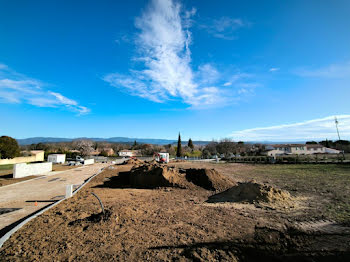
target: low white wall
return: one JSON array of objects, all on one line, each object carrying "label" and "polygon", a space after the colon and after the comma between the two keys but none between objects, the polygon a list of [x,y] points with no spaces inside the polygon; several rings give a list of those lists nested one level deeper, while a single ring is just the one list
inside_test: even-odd
[{"label": "low white wall", "polygon": [[28,164],[24,163],[16,164],[13,166],[13,178],[19,178],[34,175],[38,175],[44,173],[51,172],[52,170],[52,162],[45,162],[47,163],[42,163]]},{"label": "low white wall", "polygon": [[88,159],[84,160],[84,165],[89,165],[94,164],[94,159]]}]

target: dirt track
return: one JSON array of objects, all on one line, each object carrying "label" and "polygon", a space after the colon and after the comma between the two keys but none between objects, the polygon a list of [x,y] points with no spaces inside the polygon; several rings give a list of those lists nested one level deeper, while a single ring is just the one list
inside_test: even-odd
[{"label": "dirt track", "polygon": [[[317,261],[327,261],[332,260],[345,261],[349,259],[350,234],[347,228],[329,223],[312,223],[304,225],[297,222],[298,212],[303,212],[302,206],[298,210],[284,209],[267,209],[248,204],[213,204],[205,202],[214,192],[203,189],[189,189],[167,188],[152,189],[110,188],[108,182],[110,177],[116,176],[118,172],[130,170],[131,166],[115,166],[114,170],[107,170],[91,181],[89,185],[72,198],[57,206],[26,225],[6,242],[0,252],[0,260],[11,261],[23,260],[38,261],[48,260],[67,261],[124,261],[157,260],[166,261],[175,260],[190,261],[194,260],[205,261],[252,261],[256,260],[283,261],[303,261],[307,258]],[[104,203],[107,212],[104,217],[100,216],[101,209],[96,199],[90,193],[95,192]]]}]

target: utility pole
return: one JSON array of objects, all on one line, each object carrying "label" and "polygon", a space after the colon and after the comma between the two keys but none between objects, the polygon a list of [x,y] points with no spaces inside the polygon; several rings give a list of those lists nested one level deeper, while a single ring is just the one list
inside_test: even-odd
[{"label": "utility pole", "polygon": [[[338,126],[338,122],[339,123],[336,116],[335,117],[335,123],[338,136],[339,142],[340,142],[341,138],[340,137]],[[343,158],[345,161],[345,157],[344,150],[342,150]]]}]

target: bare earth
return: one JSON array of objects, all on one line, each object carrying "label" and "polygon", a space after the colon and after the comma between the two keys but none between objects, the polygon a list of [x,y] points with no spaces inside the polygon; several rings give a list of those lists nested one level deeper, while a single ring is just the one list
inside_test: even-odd
[{"label": "bare earth", "polygon": [[[90,177],[96,173],[108,164],[94,164],[94,165],[63,171],[55,171],[47,174],[36,179],[6,186],[0,188],[0,210],[11,208],[18,208],[18,210],[0,215],[0,230],[1,230],[20,219],[60,199],[64,198],[66,185],[71,184],[82,184],[84,180]],[[36,201],[38,205],[34,205]]]},{"label": "bare earth", "polygon": [[[27,224],[6,242],[0,251],[0,261],[140,261],[144,260],[159,261],[266,261],[350,261],[350,229],[346,224],[342,224],[316,213],[313,206],[313,194],[302,191],[303,185],[292,192],[294,206],[265,206],[258,203],[210,203],[206,201],[217,192],[198,187],[184,189],[171,187],[149,189],[112,186],[110,182],[120,172],[129,171],[132,165],[117,165],[112,169],[107,169],[95,178],[77,194]],[[230,164],[176,163],[171,165],[186,168],[201,167],[213,168],[232,179],[234,183],[249,181],[253,178],[259,182],[268,182],[272,185],[282,185],[281,179],[273,179],[273,175],[262,177],[254,171],[264,172],[252,165]],[[100,197],[107,211],[103,214],[97,199],[92,196],[92,191]],[[289,186],[279,186],[284,189]]]}]

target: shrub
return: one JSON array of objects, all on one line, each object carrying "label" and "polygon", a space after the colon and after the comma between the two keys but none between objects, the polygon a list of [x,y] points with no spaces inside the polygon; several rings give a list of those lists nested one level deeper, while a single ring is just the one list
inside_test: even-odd
[{"label": "shrub", "polygon": [[20,150],[19,146],[17,142],[14,138],[7,136],[1,136],[0,139],[0,155],[2,159],[12,158],[16,157],[20,155]]}]

